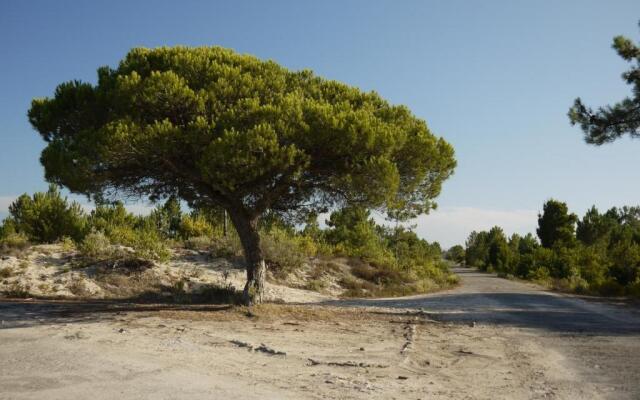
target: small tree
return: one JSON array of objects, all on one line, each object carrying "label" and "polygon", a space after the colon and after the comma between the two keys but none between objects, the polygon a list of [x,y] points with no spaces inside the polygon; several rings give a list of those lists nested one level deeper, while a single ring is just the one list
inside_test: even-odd
[{"label": "small tree", "polygon": [[86,216],[79,204],[75,202],[69,203],[66,198],[61,195],[57,187],[51,183],[47,192],[38,192],[31,196],[23,194],[9,206],[9,212],[11,224],[16,231],[24,234],[32,241],[43,243],[51,243],[61,239],[65,236],[71,237],[75,240],[80,240],[86,232],[87,221]]},{"label": "small tree", "polygon": [[555,245],[571,246],[575,241],[575,225],[578,219],[576,215],[569,212],[566,203],[550,199],[543,206],[543,213],[538,215],[538,224],[537,233],[542,246],[546,248],[551,248]]},{"label": "small tree", "polygon": [[459,245],[454,245],[448,250],[446,255],[448,259],[457,263],[463,263],[465,260],[465,250],[463,246]]},{"label": "small tree", "polygon": [[465,244],[466,245],[465,252],[465,264],[471,266],[486,269],[486,262],[487,264],[489,246],[488,239],[488,233],[485,231],[477,232],[472,230]]},{"label": "small tree", "polygon": [[595,206],[592,206],[585,214],[582,219],[577,222],[576,234],[576,238],[586,245],[593,245],[599,242],[604,243],[608,242],[608,237],[611,231],[619,222],[610,214],[600,214],[598,210]]},{"label": "small tree", "polygon": [[507,239],[502,228],[495,226],[488,232],[488,241],[489,245],[488,252],[488,264],[495,268],[499,272],[505,272],[509,263],[509,248]]},{"label": "small tree", "polygon": [[165,237],[174,238],[178,236],[182,220],[182,214],[179,200],[174,196],[170,196],[164,204],[155,208],[150,214],[149,218],[156,227]]},{"label": "small tree", "polygon": [[618,36],[614,38],[612,46],[624,60],[635,63],[632,68],[621,75],[628,84],[633,86],[633,97],[624,99],[612,106],[604,106],[595,111],[583,104],[580,98],[576,99],[574,105],[569,111],[568,115],[572,125],[579,124],[585,135],[585,141],[590,144],[599,145],[613,141],[626,134],[632,137],[640,137],[640,48],[629,39],[622,36]]},{"label": "small tree", "polygon": [[176,48],[132,49],[116,69],[99,68],[97,85],[75,81],[60,84],[52,98],[35,99],[29,111],[30,122],[48,144],[41,157],[47,180],[67,186],[72,191],[99,198],[108,198],[120,195],[147,196],[154,200],[176,195],[195,208],[221,207],[226,210],[242,242],[247,266],[246,302],[261,302],[264,286],[265,264],[258,231],[258,221],[266,212],[277,213],[296,220],[310,211],[321,211],[350,204],[368,208],[408,210],[414,215],[428,212],[455,165],[452,146],[431,134],[424,121],[417,118],[405,107],[391,105],[374,92],[366,93],[338,82],[319,78],[309,71],[292,72],[271,61],[265,61],[218,47]]}]

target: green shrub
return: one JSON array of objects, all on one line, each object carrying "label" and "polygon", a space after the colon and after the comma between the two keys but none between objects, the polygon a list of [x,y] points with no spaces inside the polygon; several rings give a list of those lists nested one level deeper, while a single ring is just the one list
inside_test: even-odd
[{"label": "green shrub", "polygon": [[79,246],[78,250],[82,256],[91,259],[104,259],[110,257],[113,253],[110,240],[106,235],[101,232],[93,231],[87,234]]},{"label": "green shrub", "polygon": [[200,250],[202,251],[211,249],[213,245],[213,241],[211,237],[205,236],[197,236],[188,238],[184,242],[184,246],[189,249],[194,250]]},{"label": "green shrub", "polygon": [[305,249],[300,239],[296,236],[281,228],[273,227],[270,231],[261,233],[261,246],[267,263],[272,272],[278,275],[285,275],[296,269],[300,268],[307,258],[307,254],[304,253]]},{"label": "green shrub", "polygon": [[548,268],[540,266],[534,270],[529,272],[528,279],[535,281],[542,282],[547,282],[550,280],[551,276]]},{"label": "green shrub", "polygon": [[243,252],[242,247],[239,239],[237,235],[233,234],[229,234],[227,237],[223,236],[212,238],[211,253],[212,257],[226,258],[243,257]]},{"label": "green shrub", "polygon": [[193,237],[197,237],[206,236],[211,237],[214,233],[214,228],[203,215],[198,214],[194,215],[185,215],[183,216],[179,226],[179,232],[181,237],[185,239]]},{"label": "green shrub", "polygon": [[625,289],[623,285],[622,285],[614,279],[608,279],[600,285],[597,289],[600,294],[604,296],[623,296],[625,293]]},{"label": "green shrub", "polygon": [[60,240],[60,244],[61,246],[63,251],[68,252],[75,251],[76,249],[76,243],[69,237],[65,236]]},{"label": "green shrub", "polygon": [[351,271],[353,275],[360,278],[379,285],[394,283],[400,283],[408,281],[406,275],[390,266],[382,264],[372,264],[357,262],[352,265],[352,269]]},{"label": "green shrub", "polygon": [[48,192],[37,192],[31,197],[26,194],[21,196],[9,206],[10,218],[16,231],[26,235],[30,240],[40,243],[53,243],[68,235],[75,240],[81,240],[87,230],[87,218],[80,205],[75,202],[69,203],[60,193],[55,185],[50,185]]},{"label": "green shrub", "polygon": [[99,204],[90,214],[88,218],[88,223],[91,230],[103,232],[115,243],[125,244],[129,238],[130,233],[140,222],[140,218],[129,212],[125,208],[123,202],[116,202],[112,204]]},{"label": "green shrub", "polygon": [[133,244],[135,257],[147,260],[153,260],[162,262],[170,260],[171,255],[171,251],[168,249],[158,231],[147,229],[143,230],[138,230],[137,232],[136,238]]},{"label": "green shrub", "polygon": [[636,278],[638,279],[632,284],[628,286],[626,291],[629,296],[638,297],[640,297],[640,278]]},{"label": "green shrub", "polygon": [[304,289],[313,291],[320,292],[326,288],[328,284],[324,281],[319,279],[312,279],[307,282]]},{"label": "green shrub", "polygon": [[29,241],[26,235],[22,233],[17,233],[13,232],[6,235],[0,242],[0,253],[7,254],[12,254],[16,252],[20,252],[26,249],[29,245]]}]

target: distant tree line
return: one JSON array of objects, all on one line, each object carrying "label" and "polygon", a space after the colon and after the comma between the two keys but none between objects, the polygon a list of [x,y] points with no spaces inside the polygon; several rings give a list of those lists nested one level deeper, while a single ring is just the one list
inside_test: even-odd
[{"label": "distant tree line", "polygon": [[594,206],[580,219],[568,210],[567,204],[556,200],[549,200],[544,205],[543,210],[538,219],[537,238],[530,233],[524,236],[516,234],[507,237],[502,228],[496,226],[488,231],[471,232],[466,242],[464,257],[466,264],[487,271],[493,271],[504,276],[510,276],[538,281],[562,290],[588,294],[640,296],[640,207],[614,207],[603,213]]}]

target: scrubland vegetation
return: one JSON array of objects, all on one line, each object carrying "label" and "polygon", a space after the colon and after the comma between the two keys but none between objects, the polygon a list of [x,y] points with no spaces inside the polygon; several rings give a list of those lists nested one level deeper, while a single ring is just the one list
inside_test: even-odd
[{"label": "scrubland vegetation", "polygon": [[570,213],[566,204],[555,200],[548,200],[538,218],[537,238],[530,233],[523,237],[517,234],[507,238],[503,230],[497,226],[488,231],[472,232],[467,239],[464,257],[467,265],[487,271],[494,271],[503,276],[516,277],[538,282],[559,290],[585,294],[612,296],[640,296],[640,207],[612,208],[602,214],[594,205],[580,220],[576,214]]},{"label": "scrubland vegetation", "polygon": [[[62,250],[74,255],[67,266],[77,271],[99,265],[117,269],[142,270],[153,263],[160,264],[171,260],[180,249],[186,249],[209,255],[210,259],[223,258],[236,263],[243,263],[243,249],[237,234],[230,226],[225,235],[222,209],[182,211],[179,200],[172,197],[145,216],[132,215],[120,202],[99,205],[89,213],[85,212],[80,205],[63,197],[55,185],[51,185],[47,192],[21,196],[10,207],[10,213],[0,227],[0,251],[3,255],[20,257],[31,245],[57,243]],[[455,284],[456,278],[441,259],[441,250],[438,244],[419,239],[415,233],[402,227],[394,229],[376,224],[367,210],[350,207],[332,213],[323,230],[315,217],[309,219],[306,224],[292,225],[275,216],[264,217],[259,228],[262,248],[267,262],[270,280],[321,292],[326,290],[329,281],[333,281],[343,289],[341,294],[345,296],[365,296],[398,295],[428,292]],[[7,268],[0,270],[0,278],[6,278],[20,272]],[[219,293],[212,293],[211,300],[223,300],[236,299],[233,294],[226,297]],[[306,276],[303,281],[292,284],[288,277],[302,274]],[[173,292],[183,292],[179,286]],[[22,289],[21,296],[29,295]],[[210,286],[209,292],[216,291]]]}]

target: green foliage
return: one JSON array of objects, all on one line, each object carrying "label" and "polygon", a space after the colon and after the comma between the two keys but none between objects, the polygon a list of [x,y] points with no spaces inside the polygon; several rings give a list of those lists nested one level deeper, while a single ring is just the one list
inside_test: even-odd
[{"label": "green foliage", "polygon": [[270,230],[261,232],[261,246],[267,264],[274,273],[279,276],[283,276],[301,267],[308,257],[315,254],[315,249],[309,246],[309,242],[301,235],[292,234],[285,229],[273,226]]},{"label": "green foliage", "polygon": [[111,243],[108,237],[101,232],[95,231],[88,233],[78,247],[80,254],[86,258],[94,260],[105,259],[109,257],[113,254],[113,248],[111,247]]},{"label": "green foliage", "polygon": [[[600,242],[605,242],[608,240],[608,236],[617,224],[617,216],[611,213],[601,214],[594,205],[585,214],[581,220],[577,222],[576,236],[578,240],[587,245],[593,245]],[[614,214],[618,214],[616,210]]]},{"label": "green foliage", "polygon": [[633,97],[624,99],[614,105],[601,107],[596,111],[584,105],[580,98],[576,99],[568,114],[572,125],[579,124],[585,135],[585,141],[590,144],[599,145],[613,141],[627,134],[633,137],[640,137],[640,47],[627,38],[618,35],[613,41],[613,47],[621,58],[628,62],[635,63],[630,69],[622,74],[624,81],[633,87]]},{"label": "green foliage", "polygon": [[159,231],[152,229],[138,229],[136,233],[135,239],[132,245],[135,257],[145,260],[153,260],[162,262],[170,260],[171,252],[166,245]]},{"label": "green foliage", "polygon": [[510,256],[508,243],[503,231],[500,227],[495,226],[489,231],[488,238],[489,245],[488,252],[487,264],[499,271],[508,271],[509,263],[509,258]]},{"label": "green foliage", "polygon": [[361,207],[346,207],[332,213],[326,223],[329,228],[325,235],[327,242],[335,246],[337,253],[362,257],[373,260],[387,259],[390,255],[383,245],[382,238],[376,229],[376,224],[370,216],[370,211]]},{"label": "green foliage", "polygon": [[[243,245],[250,271],[261,262],[257,223],[268,211],[297,222],[310,212],[321,212],[333,207],[354,205],[410,215],[425,213],[433,208],[443,182],[451,175],[456,164],[452,146],[431,133],[424,121],[414,116],[407,107],[391,105],[374,92],[365,92],[341,83],[317,77],[310,71],[291,71],[273,62],[218,47],[164,47],[155,49],[133,48],[115,69],[107,67],[99,68],[97,85],[75,81],[58,85],[52,98],[34,99],[28,114],[30,122],[48,144],[40,156],[47,180],[97,199],[112,198],[121,193],[158,199],[176,194],[194,209],[224,208],[229,214]],[[157,218],[170,237],[173,228],[163,218]],[[189,232],[189,236],[202,236],[203,232]]]},{"label": "green foliage", "polygon": [[322,235],[336,253],[349,256],[353,274],[364,281],[357,281],[346,277],[341,284],[348,289],[346,296],[406,295],[420,293],[455,284],[455,280],[449,272],[447,266],[440,262],[442,252],[438,243],[431,243],[419,238],[415,233],[402,227],[392,229],[377,225],[370,215],[369,211],[358,207],[346,207],[333,213],[327,222],[328,228]]},{"label": "green foliage", "polygon": [[538,215],[538,226],[537,233],[543,247],[550,248],[556,245],[563,246],[572,246],[575,240],[575,225],[577,221],[577,215],[569,213],[566,203],[561,202],[551,199],[546,202],[543,207],[543,213]]},{"label": "green foliage", "polygon": [[185,247],[192,250],[198,250],[202,251],[211,249],[213,245],[213,239],[209,236],[194,236],[185,240],[184,243]]},{"label": "green foliage", "polygon": [[52,98],[34,100],[29,111],[30,122],[49,144],[41,157],[48,179],[65,184],[73,191],[102,195],[108,187],[152,196],[177,191],[189,202],[199,202],[204,194],[224,207],[233,199],[246,199],[242,206],[263,211],[267,208],[285,210],[311,197],[333,203],[342,200],[337,191],[373,206],[389,204],[422,212],[432,208],[431,200],[439,193],[442,181],[449,176],[455,164],[451,145],[431,134],[423,121],[414,117],[406,107],[390,105],[374,92],[367,93],[340,83],[319,78],[309,71],[292,72],[272,62],[217,47],[132,49],[116,69],[99,68],[97,86],[76,81],[60,84]]},{"label": "green foliage", "polygon": [[484,231],[478,232],[472,230],[466,242],[465,255],[465,263],[469,266],[474,266],[483,269],[485,268],[488,258],[489,245],[488,238],[488,232]]},{"label": "green foliage", "polygon": [[68,235],[75,240],[79,240],[84,236],[87,226],[86,217],[80,205],[74,202],[69,204],[66,198],[62,197],[56,185],[50,185],[47,192],[38,192],[31,196],[24,194],[9,206],[9,218],[11,222],[5,222],[5,224],[10,223],[15,232],[26,235],[31,241],[45,243],[53,243]]},{"label": "green foliage", "polygon": [[183,218],[180,205],[178,198],[174,196],[170,196],[164,204],[155,208],[149,216],[149,220],[161,234],[164,238],[177,238],[179,235]]},{"label": "green foliage", "polygon": [[456,263],[464,263],[465,261],[466,254],[465,253],[465,248],[461,245],[454,245],[448,250],[446,254],[446,258]]},{"label": "green foliage", "polygon": [[194,237],[212,237],[214,233],[214,227],[210,223],[205,216],[199,213],[193,213],[190,215],[183,215],[179,223],[177,231],[180,237],[187,239]]},{"label": "green foliage", "polygon": [[466,256],[467,264],[483,270],[491,270],[503,275],[511,275],[536,281],[553,287],[559,290],[590,294],[613,295],[640,295],[638,282],[640,282],[640,208],[636,207],[613,208],[601,215],[594,206],[578,222],[577,239],[572,236],[573,224],[577,219],[573,214],[569,214],[565,204],[555,201],[545,203],[545,212],[540,218],[540,227],[538,233],[545,246],[539,245],[533,235],[529,234],[523,237],[514,234],[505,246],[504,236],[499,229],[494,228],[489,232],[472,232],[466,244]]},{"label": "green foliage", "polygon": [[0,253],[10,253],[14,251],[20,251],[24,249],[29,246],[29,239],[25,234],[21,233],[12,232],[5,235],[0,241]]}]

